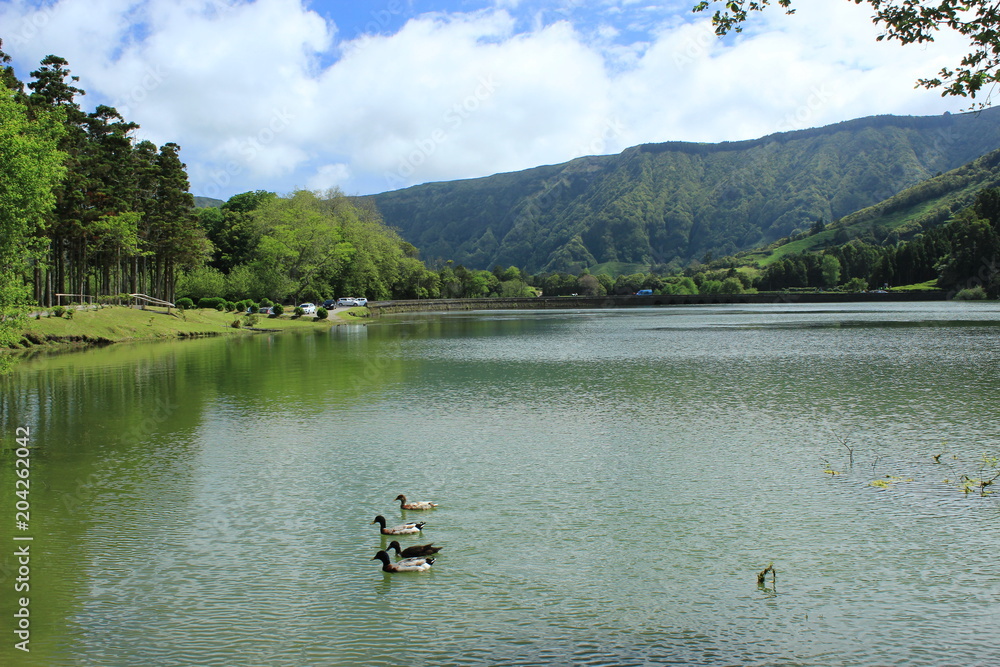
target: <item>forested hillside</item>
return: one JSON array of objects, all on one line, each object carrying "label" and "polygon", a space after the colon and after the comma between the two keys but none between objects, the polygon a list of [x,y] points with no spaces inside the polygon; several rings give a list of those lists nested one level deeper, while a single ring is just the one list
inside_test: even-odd
[{"label": "forested hillside", "polygon": [[843,245],[852,240],[859,240],[874,246],[895,245],[934,228],[946,222],[956,213],[972,204],[980,191],[1000,186],[1000,148],[958,168],[921,182],[883,201],[845,216],[831,224],[815,223],[808,230],[790,237],[785,237],[765,247],[737,253],[739,261],[765,267],[784,257]]},{"label": "forested hillside", "polygon": [[810,229],[818,220],[827,223],[884,200],[908,187],[969,162],[1000,145],[1000,108],[977,113],[924,117],[871,117],[813,129],[771,135],[757,140],[716,144],[667,143],[636,146],[617,155],[586,157],[563,164],[469,180],[427,184],[372,196],[387,224],[398,229],[403,238],[420,249],[424,260],[449,259],[473,268],[514,265],[530,271],[577,271],[608,263],[640,264],[664,271],[684,266],[692,260],[728,255]]},{"label": "forested hillside", "polygon": [[[843,243],[836,242],[849,237],[848,226],[822,230],[818,225],[806,238],[774,248],[771,253],[751,253],[731,258],[724,258],[714,263],[715,271],[737,271],[739,267],[764,267],[753,282],[755,288],[768,291],[793,288],[846,289],[852,291],[924,284],[945,290],[952,295],[978,290],[971,298],[997,298],[1000,294],[998,267],[1000,260],[1000,188],[994,187],[976,192],[970,205],[956,211],[943,223],[900,239],[895,229],[880,242],[870,230]],[[997,161],[1000,155],[993,153],[993,184],[1000,184]],[[811,248],[796,248],[798,241],[811,241]],[[872,220],[884,222],[892,218],[892,213]],[[827,241],[820,243],[818,239],[825,236]]]}]

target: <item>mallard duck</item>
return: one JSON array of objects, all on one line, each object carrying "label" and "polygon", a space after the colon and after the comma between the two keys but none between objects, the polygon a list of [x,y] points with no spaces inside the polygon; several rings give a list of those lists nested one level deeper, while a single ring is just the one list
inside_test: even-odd
[{"label": "mallard duck", "polygon": [[406,495],[400,494],[394,499],[401,502],[401,509],[406,510],[428,510],[438,506],[437,503],[426,501],[419,501],[407,502]]},{"label": "mallard duck", "polygon": [[441,550],[442,547],[434,547],[431,543],[423,545],[414,545],[401,550],[399,542],[393,539],[386,549],[390,551],[395,549],[397,556],[401,556],[405,558],[429,556],[434,554]]},{"label": "mallard duck", "polygon": [[389,556],[386,551],[378,551],[371,560],[382,560],[382,570],[386,572],[416,572],[429,570],[435,559],[433,558],[409,558],[393,563],[390,560]]},{"label": "mallard duck", "polygon": [[410,534],[419,533],[426,522],[412,522],[403,524],[389,528],[386,527],[386,520],[382,515],[378,515],[371,523],[378,523],[380,526],[380,533],[386,535]]}]

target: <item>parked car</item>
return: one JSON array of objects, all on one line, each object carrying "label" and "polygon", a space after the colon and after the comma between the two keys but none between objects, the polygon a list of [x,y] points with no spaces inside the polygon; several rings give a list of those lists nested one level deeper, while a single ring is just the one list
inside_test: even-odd
[{"label": "parked car", "polygon": [[304,303],[297,306],[302,309],[306,315],[314,315],[316,312],[316,308],[315,304],[311,303]]},{"label": "parked car", "polygon": [[652,295],[652,289],[641,289],[636,292],[636,295]]},{"label": "parked car", "polygon": [[368,301],[367,298],[363,297],[356,297],[354,300],[357,306],[367,306]]},{"label": "parked car", "polygon": [[272,314],[272,307],[268,306],[261,306],[259,309],[258,313],[262,315],[268,315]]},{"label": "parked car", "polygon": [[328,309],[335,307],[337,303],[337,299],[328,299],[323,302],[323,308]]},{"label": "parked car", "polygon": [[336,303],[338,307],[352,307],[358,305],[354,298],[347,297],[343,297],[338,299]]}]

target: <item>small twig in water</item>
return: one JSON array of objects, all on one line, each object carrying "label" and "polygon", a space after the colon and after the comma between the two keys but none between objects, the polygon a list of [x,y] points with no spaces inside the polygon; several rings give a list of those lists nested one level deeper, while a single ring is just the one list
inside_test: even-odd
[{"label": "small twig in water", "polygon": [[757,583],[759,587],[764,587],[767,573],[770,572],[772,576],[772,586],[776,586],[776,570],[775,570],[772,561],[765,569],[758,573],[757,578]]},{"label": "small twig in water", "polygon": [[850,467],[853,468],[853,454],[854,448],[848,445],[848,437],[841,437],[834,432],[834,437],[848,450],[849,454]]}]

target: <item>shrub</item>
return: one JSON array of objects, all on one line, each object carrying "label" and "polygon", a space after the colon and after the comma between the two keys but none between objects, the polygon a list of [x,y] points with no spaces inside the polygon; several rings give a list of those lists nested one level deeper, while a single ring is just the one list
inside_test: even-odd
[{"label": "shrub", "polygon": [[316,320],[326,320],[328,317],[328,312],[325,308],[319,307],[316,312]]},{"label": "shrub", "polygon": [[186,272],[182,272],[178,277],[176,286],[177,292],[191,297],[196,300],[211,295],[224,293],[225,287],[225,276],[218,270],[208,266]]},{"label": "shrub", "polygon": [[52,311],[55,316],[61,318],[67,311],[67,309],[61,306],[56,306]]},{"label": "shrub", "polygon": [[868,284],[865,279],[858,277],[854,277],[847,281],[844,287],[848,292],[862,292],[867,290]]},{"label": "shrub", "polygon": [[279,317],[283,315],[284,311],[283,307],[279,304],[274,304],[272,307],[272,316]]},{"label": "shrub", "polygon": [[265,297],[260,302],[260,306],[265,307],[269,307],[275,305],[271,300]]},{"label": "shrub", "polygon": [[182,310],[194,309],[194,302],[188,297],[183,298],[179,299],[175,302],[176,307]]},{"label": "shrub", "polygon": [[248,301],[248,305],[247,308],[251,314],[256,314],[260,311],[260,306],[252,301]]},{"label": "shrub", "polygon": [[226,303],[224,300],[214,306],[215,310],[219,311],[220,312],[225,312],[226,310]]},{"label": "shrub", "polygon": [[960,291],[954,296],[954,300],[982,300],[987,298],[986,293],[982,286],[978,285],[971,288],[967,288]]},{"label": "shrub", "polygon": [[233,320],[231,324],[231,327],[236,329],[241,328],[242,324],[242,321],[238,318],[234,320]]},{"label": "shrub", "polygon": [[227,312],[234,312],[238,309],[236,303],[229,301],[225,301],[225,307]]},{"label": "shrub", "polygon": [[300,306],[296,306],[293,311],[295,317],[300,317],[304,315],[305,313],[304,309]]},{"label": "shrub", "polygon": [[197,307],[201,309],[217,309],[220,304],[224,303],[224,299],[220,297],[203,297],[197,302]]},{"label": "shrub", "polygon": [[75,311],[76,310],[71,308],[66,311],[65,318],[71,320],[72,320],[74,316]]},{"label": "shrub", "polygon": [[244,315],[243,320],[243,326],[246,327],[251,328],[256,325],[260,315],[252,314]]}]

